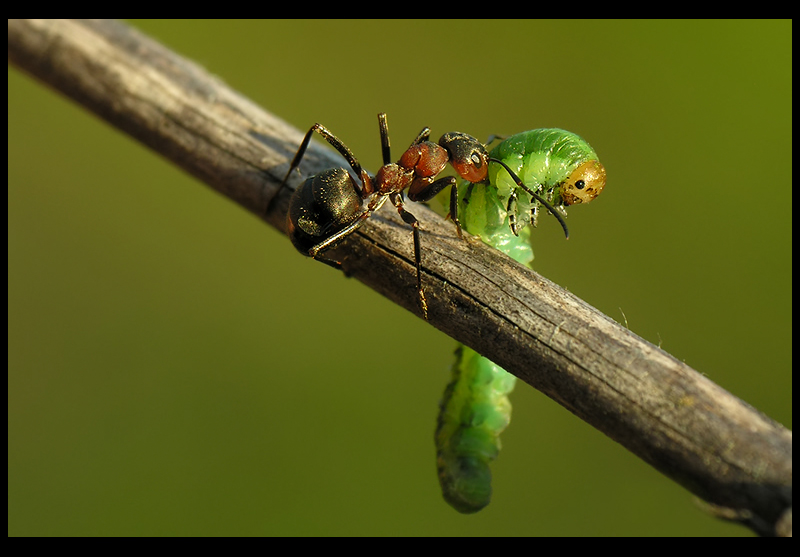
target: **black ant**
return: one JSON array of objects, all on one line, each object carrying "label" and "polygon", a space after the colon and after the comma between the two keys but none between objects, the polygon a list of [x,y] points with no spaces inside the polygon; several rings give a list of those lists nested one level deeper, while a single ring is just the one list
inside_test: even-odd
[{"label": "black ant", "polygon": [[[302,253],[336,268],[341,268],[341,262],[326,258],[322,254],[354,231],[389,199],[396,208],[403,221],[412,226],[418,295],[423,315],[427,320],[427,304],[421,283],[419,222],[403,205],[403,191],[408,189],[408,197],[413,201],[429,201],[447,186],[451,186],[451,216],[456,223],[461,237],[456,212],[456,177],[435,178],[450,162],[461,177],[471,182],[482,182],[487,176],[488,154],[483,144],[467,134],[453,132],[443,135],[438,144],[429,141],[430,129],[425,126],[396,164],[392,164],[386,114],[380,112],[379,119],[383,164],[374,177],[370,177],[347,146],[326,128],[318,123],[313,125],[306,134],[278,191],[284,188],[292,171],[299,166],[313,133],[318,133],[347,160],[358,181],[344,168],[334,168],[307,179],[292,195],[287,216],[287,232],[294,246]],[[363,203],[371,197],[365,208]]]},{"label": "black ant", "polygon": [[[319,123],[314,124],[306,134],[283,181],[267,209],[285,186],[292,171],[298,167],[306,151],[313,133],[318,133],[346,159],[356,176],[356,181],[344,167],[330,169],[309,178],[295,190],[291,198],[287,215],[287,232],[294,246],[302,253],[336,268],[341,268],[341,262],[324,257],[323,253],[352,233],[389,199],[396,208],[403,221],[412,226],[413,234],[417,289],[423,316],[427,319],[427,303],[421,283],[421,268],[419,222],[404,206],[403,191],[407,189],[409,200],[427,202],[446,187],[450,186],[450,214],[460,239],[462,235],[457,213],[457,177],[451,176],[436,179],[449,162],[460,177],[472,183],[487,181],[489,161],[500,163],[510,174],[515,182],[545,204],[566,229],[566,225],[549,204],[523,185],[520,179],[501,161],[489,158],[485,145],[470,135],[460,132],[444,133],[437,144],[429,141],[430,129],[425,126],[395,164],[391,162],[390,146],[386,113],[378,114],[383,160],[383,165],[373,178],[365,171],[350,149],[337,137]],[[371,197],[365,208],[364,201]]]}]

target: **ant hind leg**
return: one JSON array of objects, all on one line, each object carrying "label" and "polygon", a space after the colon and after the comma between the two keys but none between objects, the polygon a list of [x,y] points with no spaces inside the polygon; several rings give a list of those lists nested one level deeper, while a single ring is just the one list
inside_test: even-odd
[{"label": "ant hind leg", "polygon": [[419,222],[416,217],[405,209],[400,195],[396,194],[391,194],[391,199],[403,221],[412,226],[416,275],[417,289],[420,306],[425,320],[428,320],[428,307],[426,298],[421,283],[421,253],[419,229]]}]

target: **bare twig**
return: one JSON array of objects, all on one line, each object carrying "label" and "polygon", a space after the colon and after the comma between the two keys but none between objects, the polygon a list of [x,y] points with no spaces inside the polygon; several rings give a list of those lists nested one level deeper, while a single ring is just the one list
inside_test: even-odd
[{"label": "bare twig", "polygon": [[[457,240],[452,226],[423,208],[415,209],[425,226],[426,238],[423,263],[430,322],[450,336],[480,352],[552,398],[708,502],[716,514],[744,523],[761,535],[775,535],[779,519],[782,532],[791,532],[792,433],[671,356],[630,332],[570,293],[476,240]],[[210,186],[259,215],[263,215],[301,139],[301,133],[247,100],[199,67],[125,25],[113,21],[40,20],[8,20],[8,60],[146,144]],[[383,210],[340,246],[338,256],[346,261],[346,272],[408,309],[418,313],[409,230],[392,210]],[[342,164],[326,150],[312,145],[303,163],[305,175]],[[285,192],[264,219],[282,231],[289,192]]]}]

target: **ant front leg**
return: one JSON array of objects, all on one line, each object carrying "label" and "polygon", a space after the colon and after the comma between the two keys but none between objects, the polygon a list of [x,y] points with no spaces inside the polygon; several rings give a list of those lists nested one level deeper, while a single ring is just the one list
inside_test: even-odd
[{"label": "ant front leg", "polygon": [[519,236],[518,231],[516,224],[516,216],[518,211],[517,206],[517,191],[515,190],[511,192],[506,209],[508,216],[509,222],[509,226],[512,232],[515,236]]},{"label": "ant front leg", "polygon": [[450,210],[449,215],[456,227],[457,235],[459,239],[463,239],[461,228],[461,224],[458,218],[458,194],[457,185],[453,184],[451,188],[450,195]]},{"label": "ant front leg", "polygon": [[401,193],[395,193],[390,195],[390,199],[397,209],[403,221],[412,226],[414,246],[414,251],[416,271],[417,288],[420,305],[425,320],[428,320],[428,308],[421,282],[421,252],[419,230],[419,222],[413,215],[404,208]]},{"label": "ant front leg", "polygon": [[383,205],[387,198],[386,194],[381,196],[373,200],[365,211],[357,216],[352,222],[334,234],[330,235],[321,242],[315,245],[309,249],[308,254],[312,258],[323,262],[335,268],[341,268],[342,263],[322,256],[322,253],[336,246],[340,241],[353,232],[363,224],[366,219],[370,217],[373,212],[379,210]]},{"label": "ant front leg", "polygon": [[410,188],[408,195],[411,200],[417,202],[425,202],[429,201],[445,188],[449,186],[451,188],[450,192],[449,217],[454,222],[459,239],[463,238],[461,230],[461,226],[457,216],[458,204],[457,179],[453,176],[447,176],[428,183],[421,180],[415,181]]},{"label": "ant front leg", "polygon": [[[447,151],[450,163],[460,177],[472,184],[484,182],[488,179],[488,165],[489,159],[486,146],[474,137],[462,132],[447,132],[440,139],[438,144]],[[458,203],[457,186],[454,184],[451,190],[450,203],[450,216],[456,226],[458,236],[462,239],[461,228],[457,213]]]}]

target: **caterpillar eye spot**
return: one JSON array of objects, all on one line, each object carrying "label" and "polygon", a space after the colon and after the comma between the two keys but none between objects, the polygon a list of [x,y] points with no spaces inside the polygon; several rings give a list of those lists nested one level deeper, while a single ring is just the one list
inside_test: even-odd
[{"label": "caterpillar eye spot", "polygon": [[575,183],[575,187],[578,189],[583,189],[585,186],[585,181],[583,180],[579,180]]}]

